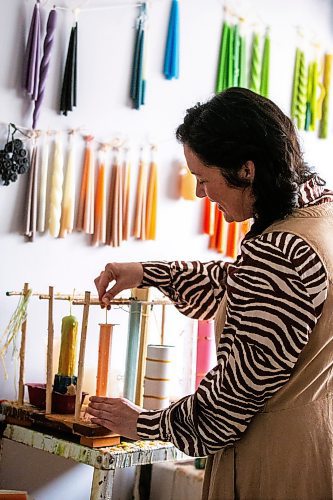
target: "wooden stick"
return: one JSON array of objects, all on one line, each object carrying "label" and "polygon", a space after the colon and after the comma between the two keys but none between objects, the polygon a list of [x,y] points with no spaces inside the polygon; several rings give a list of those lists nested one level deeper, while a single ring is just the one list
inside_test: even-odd
[{"label": "wooden stick", "polygon": [[[146,366],[146,357],[148,338],[148,327],[149,319],[150,305],[146,304],[142,306],[142,314],[140,330],[140,341],[138,361],[138,365],[136,383],[135,404],[142,406],[143,400],[143,384]],[[149,288],[136,290],[143,293],[140,293],[140,299],[148,301],[150,293],[150,289]]]},{"label": "wooden stick", "polygon": [[161,345],[163,345],[165,340],[165,309],[165,305],[166,304],[162,305],[162,309],[161,326]]},{"label": "wooden stick", "polygon": [[53,371],[53,339],[54,335],[53,316],[53,302],[54,288],[51,286],[49,286],[49,297],[48,320],[48,328],[47,351],[47,368],[46,391],[46,414],[52,413],[52,393]]},{"label": "wooden stick", "polygon": [[84,360],[85,356],[86,340],[88,320],[90,300],[90,291],[85,292],[84,306],[81,331],[80,346],[79,356],[78,373],[77,384],[76,388],[75,411],[75,420],[79,420],[80,418],[81,403],[82,395],[82,390],[84,371]]},{"label": "wooden stick", "polygon": [[[21,336],[20,357],[19,355],[20,361],[19,377],[18,394],[18,403],[23,406],[24,398],[24,377],[25,359],[26,341],[26,337],[27,319],[22,323],[21,330]],[[29,290],[29,284],[24,282],[23,295],[26,296]]]},{"label": "wooden stick", "polygon": [[[156,299],[146,301],[130,298],[119,298],[110,300],[110,304],[117,305],[131,305],[134,301],[142,304],[153,305],[173,305],[173,303],[167,299]],[[54,294],[54,300],[63,300],[72,301],[73,305],[84,305],[85,301],[84,297],[78,295],[77,298],[73,299],[73,295],[67,294],[58,294]],[[37,293],[32,293],[31,296],[38,296],[40,300],[49,300],[50,298],[49,294],[43,294],[39,292]],[[90,298],[90,305],[100,305],[99,298],[94,296]],[[10,291],[5,293],[8,296],[22,296],[23,292]]]}]

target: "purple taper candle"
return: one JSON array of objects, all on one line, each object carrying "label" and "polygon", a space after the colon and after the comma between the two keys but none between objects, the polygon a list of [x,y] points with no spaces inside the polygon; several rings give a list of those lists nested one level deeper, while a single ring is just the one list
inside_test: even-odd
[{"label": "purple taper candle", "polygon": [[32,128],[35,129],[37,124],[41,109],[41,105],[44,97],[46,82],[47,75],[49,67],[50,59],[54,37],[55,30],[56,26],[56,18],[57,16],[55,8],[50,11],[47,23],[46,32],[45,39],[44,37],[43,54],[42,59],[40,64],[39,79],[38,93],[33,114],[33,121]]},{"label": "purple taper candle", "polygon": [[35,5],[32,17],[27,43],[24,60],[23,73],[23,88],[32,99],[36,99],[38,91],[38,76],[40,57],[40,27],[41,23],[40,18],[39,0]]}]

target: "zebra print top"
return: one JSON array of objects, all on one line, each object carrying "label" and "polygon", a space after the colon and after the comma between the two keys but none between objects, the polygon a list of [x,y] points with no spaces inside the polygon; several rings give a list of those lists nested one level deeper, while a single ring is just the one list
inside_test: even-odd
[{"label": "zebra print top", "polygon": [[[141,438],[167,440],[189,455],[200,456],[211,454],[241,438],[251,420],[269,398],[288,381],[299,356],[320,316],[327,293],[327,278],[325,270],[319,258],[312,248],[300,237],[286,232],[273,232],[242,241],[240,254],[234,263],[218,261],[205,262],[149,262],[144,264],[144,278],[142,286],[156,286],[174,302],[179,311],[192,318],[201,319],[213,318],[225,292],[227,299],[226,320],[217,351],[218,364],[205,377],[194,394],[185,397],[163,410],[143,411],[138,418],[137,431]],[[302,188],[298,206],[306,206],[333,201],[333,193],[320,186],[314,177]]]}]

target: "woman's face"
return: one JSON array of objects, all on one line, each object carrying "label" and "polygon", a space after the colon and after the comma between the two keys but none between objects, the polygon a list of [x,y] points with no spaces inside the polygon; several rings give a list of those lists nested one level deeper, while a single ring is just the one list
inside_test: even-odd
[{"label": "woman's face", "polygon": [[[247,187],[234,187],[229,185],[218,168],[207,167],[202,162],[189,147],[185,143],[184,148],[184,152],[187,164],[191,172],[196,178],[197,184],[196,191],[196,195],[201,198],[208,197],[212,202],[216,202],[218,207],[223,213],[226,221],[231,222],[235,221],[239,222],[253,217],[253,207],[254,199],[251,186]],[[243,179],[253,180],[255,169],[253,162],[249,161],[241,168],[240,175]]]}]

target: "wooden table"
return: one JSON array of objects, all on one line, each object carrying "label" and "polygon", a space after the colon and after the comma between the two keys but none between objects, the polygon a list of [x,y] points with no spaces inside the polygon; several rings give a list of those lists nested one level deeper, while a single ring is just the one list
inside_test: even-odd
[{"label": "wooden table", "polygon": [[[23,444],[27,446],[82,463],[93,467],[94,469],[90,500],[110,500],[112,497],[112,491],[115,469],[143,465],[166,461],[172,461],[188,457],[173,446],[173,444],[159,441],[149,441],[123,442],[119,445],[103,448],[91,448],[35,430],[11,424],[5,424],[5,429],[0,438]],[[2,443],[0,443],[0,450],[2,450]]]}]

